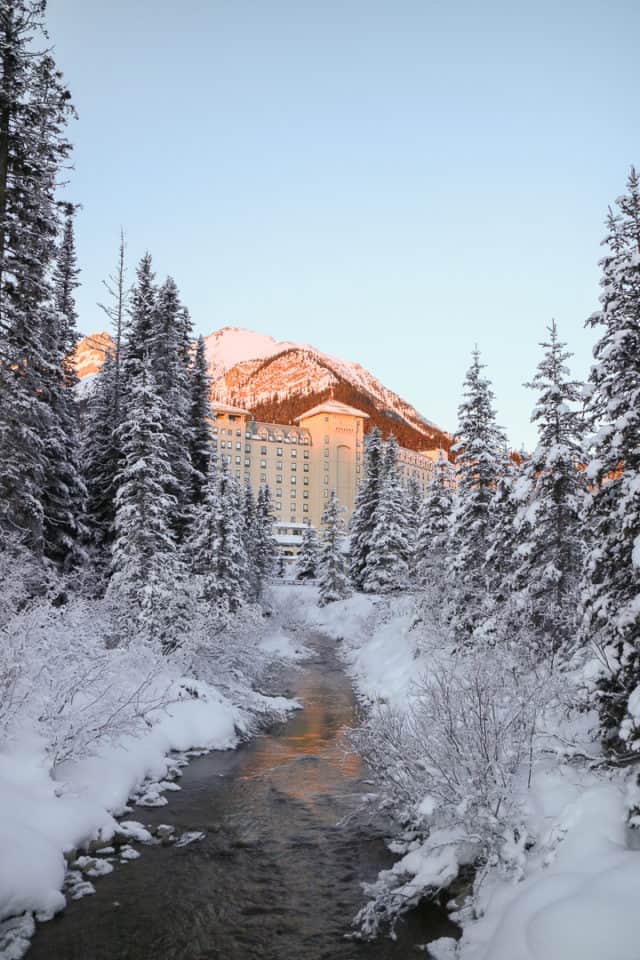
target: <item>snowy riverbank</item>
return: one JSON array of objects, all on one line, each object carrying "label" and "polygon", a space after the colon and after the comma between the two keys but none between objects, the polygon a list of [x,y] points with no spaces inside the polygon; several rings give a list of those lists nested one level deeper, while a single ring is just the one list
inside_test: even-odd
[{"label": "snowy riverbank", "polygon": [[[461,941],[443,940],[429,946],[437,960],[578,960],[637,960],[640,922],[632,901],[640,884],[640,853],[634,833],[624,824],[634,773],[599,768],[599,748],[593,731],[593,715],[556,712],[544,719],[549,729],[548,748],[539,753],[528,785],[528,769],[513,779],[514,802],[522,818],[521,837],[509,856],[510,870],[498,863],[484,873],[471,901],[452,915],[464,928]],[[361,696],[373,706],[382,702],[397,710],[407,710],[416,694],[415,683],[428,674],[435,656],[442,662],[443,650],[436,651],[423,628],[415,625],[414,599],[409,596],[384,598],[358,595],[321,609],[305,603],[306,621],[340,640],[340,650]],[[410,895],[440,881],[445,887],[459,869],[455,857],[444,855],[438,865],[418,840],[406,848],[400,843],[397,850],[404,853],[392,871]],[[423,810],[431,810],[431,798],[425,796]],[[592,763],[579,757],[581,753],[594,758]],[[513,844],[513,837],[504,837],[504,844]]]},{"label": "snowy riverbank", "polygon": [[[97,867],[77,854],[106,847],[129,832],[131,839],[153,840],[136,820],[144,820],[144,807],[169,805],[167,815],[170,820],[170,792],[179,789],[178,778],[190,751],[231,750],[261,724],[300,705],[283,697],[265,697],[252,689],[262,673],[279,661],[298,661],[306,652],[283,632],[275,618],[263,619],[254,611],[234,627],[234,656],[219,663],[219,683],[209,679],[215,668],[202,663],[194,652],[160,660],[143,650],[103,650],[99,620],[89,626],[86,612],[100,613],[98,605],[80,610],[30,612],[27,622],[16,623],[13,633],[16,657],[21,642],[39,628],[48,632],[41,640],[52,656],[38,665],[39,689],[32,683],[29,698],[22,697],[19,686],[13,688],[14,722],[7,727],[0,752],[0,922],[0,958],[14,960],[25,953],[35,919],[46,920],[65,907],[66,898],[93,892],[91,878],[112,869],[107,859],[101,859]],[[69,865],[75,868],[70,884]],[[123,856],[135,857],[126,848]]]}]

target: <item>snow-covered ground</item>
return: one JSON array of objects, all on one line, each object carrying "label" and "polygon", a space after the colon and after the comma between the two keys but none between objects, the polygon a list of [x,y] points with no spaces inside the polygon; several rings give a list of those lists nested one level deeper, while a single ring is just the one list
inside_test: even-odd
[{"label": "snow-covered ground", "polygon": [[[640,917],[634,904],[640,885],[640,842],[625,824],[632,773],[607,771],[552,749],[537,761],[529,789],[526,776],[519,781],[530,849],[520,852],[517,869],[506,875],[498,869],[489,870],[470,904],[453,916],[463,925],[461,941],[442,940],[430,945],[431,954],[440,960],[638,960],[640,953]],[[407,596],[384,598],[358,595],[321,609],[305,603],[305,622],[341,639],[339,646],[361,696],[372,703],[383,701],[401,710],[415,694],[414,683],[430,669],[429,645],[417,642],[420,633],[413,629],[413,599]],[[567,719],[558,718],[555,732],[579,745],[581,752],[598,757],[598,745],[591,740],[589,715],[575,715]],[[422,884],[434,867],[433,858],[421,857],[422,849],[417,843],[395,867],[412,884]],[[451,864],[441,863],[444,877]]]},{"label": "snow-covered ground", "polygon": [[[276,617],[265,619],[250,615],[240,638],[232,638],[238,656],[232,664],[221,664],[219,684],[184,673],[188,656],[156,662],[140,651],[104,653],[97,623],[89,624],[85,609],[78,619],[87,633],[82,646],[87,661],[78,663],[77,632],[80,628],[71,611],[44,615],[33,614],[12,633],[16,662],[26,635],[45,629],[50,658],[33,667],[42,689],[25,701],[15,683],[11,688],[14,723],[7,723],[0,741],[0,959],[16,960],[27,950],[35,919],[46,920],[65,907],[66,898],[93,892],[92,878],[112,869],[108,859],[81,855],[105,848],[116,838],[116,856],[130,860],[137,856],[126,840],[154,841],[138,821],[116,818],[137,816],[132,804],[147,807],[169,804],[189,751],[231,750],[256,727],[260,717],[280,716],[300,705],[284,697],[266,697],[252,690],[252,682],[277,661],[293,662],[302,659],[307,651],[281,628]],[[117,712],[127,713],[128,722],[117,726]],[[207,666],[199,665],[198,674],[207,676]]]}]

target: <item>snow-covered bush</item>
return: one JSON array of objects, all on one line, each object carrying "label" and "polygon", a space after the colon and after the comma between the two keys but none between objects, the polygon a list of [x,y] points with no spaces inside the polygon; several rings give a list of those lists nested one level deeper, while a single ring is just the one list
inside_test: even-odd
[{"label": "snow-covered bush", "polygon": [[74,601],[58,608],[43,603],[11,619],[0,632],[0,746],[17,738],[29,726],[42,737],[52,766],[88,755],[99,746],[145,728],[148,714],[167,702],[166,692],[158,682],[159,664],[149,651],[138,646],[109,649],[106,643],[109,627],[109,611],[105,602]]},{"label": "snow-covered bush", "polygon": [[537,724],[554,690],[549,676],[524,671],[506,651],[483,647],[453,660],[435,656],[427,674],[417,682],[407,707],[376,706],[366,726],[351,735],[381,787],[377,800],[404,827],[406,840],[393,848],[405,856],[366,890],[372,898],[355,920],[363,936],[375,936],[382,922],[390,922],[424,896],[450,884],[462,863],[494,866],[508,872],[520,868],[528,839],[523,811],[528,783],[543,744]]}]

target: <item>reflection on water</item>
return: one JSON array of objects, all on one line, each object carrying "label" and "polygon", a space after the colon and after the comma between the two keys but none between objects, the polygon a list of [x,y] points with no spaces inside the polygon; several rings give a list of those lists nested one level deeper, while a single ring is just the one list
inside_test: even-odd
[{"label": "reflection on water", "polygon": [[381,960],[411,956],[417,943],[456,932],[442,911],[428,906],[401,928],[399,939],[362,944],[345,938],[352,918],[362,904],[361,880],[371,880],[392,861],[383,843],[359,811],[366,773],[358,756],[346,752],[340,738],[343,727],[355,723],[355,704],[351,686],[337,664],[330,641],[312,636],[319,659],[285,678],[292,693],[304,702],[304,711],[238,750],[200,758],[185,769],[181,792],[169,796],[169,806],[159,811],[140,809],[133,815],[146,823],[172,822],[178,830],[203,830],[207,838],[185,848],[145,848],[141,860],[117,867],[113,874],[97,882],[97,895],[69,905],[64,914],[40,928],[29,956],[33,960],[254,960]]}]

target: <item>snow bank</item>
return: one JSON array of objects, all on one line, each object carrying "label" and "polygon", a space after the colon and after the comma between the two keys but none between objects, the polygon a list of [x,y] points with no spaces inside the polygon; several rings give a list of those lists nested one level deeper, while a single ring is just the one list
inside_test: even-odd
[{"label": "snow bank", "polygon": [[[166,803],[165,790],[176,790],[173,751],[231,749],[250,731],[256,714],[281,714],[300,705],[283,697],[267,697],[251,690],[251,677],[238,678],[231,694],[199,679],[175,675],[176,665],[169,662],[153,678],[152,689],[145,689],[145,696],[163,705],[145,713],[145,722],[128,732],[94,743],[90,750],[53,766],[49,731],[38,724],[37,711],[26,711],[0,746],[0,957],[21,957],[28,946],[29,917],[47,920],[66,905],[62,890],[66,871],[66,855],[95,841],[106,846],[122,826],[114,818],[128,810],[130,798],[151,807]],[[266,635],[251,638],[257,671],[273,659],[297,661],[305,654],[303,646],[291,640],[273,623]],[[134,695],[140,679],[133,670],[119,678],[125,701],[130,689]],[[26,914],[24,924],[1,924],[5,919]]]},{"label": "snow bank", "polygon": [[629,848],[625,824],[626,811],[624,790],[622,783],[599,783],[593,774],[580,778],[557,770],[536,785],[537,800],[546,806],[545,815],[549,827],[539,855],[531,860],[524,880],[518,884],[494,881],[478,905],[485,914],[478,922],[466,924],[459,952],[463,960],[602,960],[637,960],[640,940],[640,915],[636,908],[637,892],[640,887],[640,853]]}]

